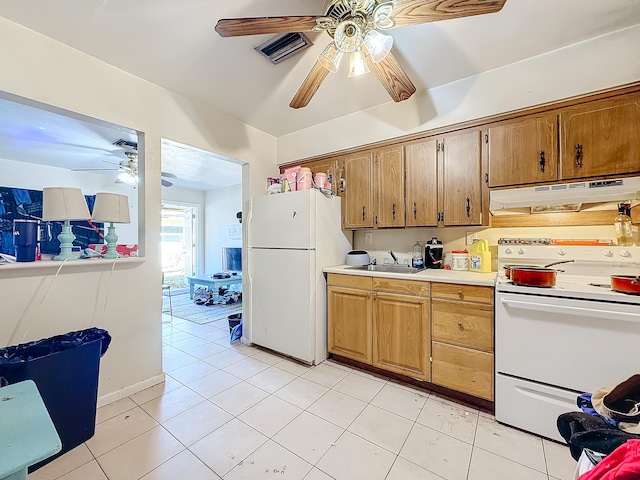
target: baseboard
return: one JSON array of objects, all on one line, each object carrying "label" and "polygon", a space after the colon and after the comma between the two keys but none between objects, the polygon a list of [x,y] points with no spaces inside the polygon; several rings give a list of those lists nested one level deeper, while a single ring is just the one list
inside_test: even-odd
[{"label": "baseboard", "polygon": [[164,373],[150,378],[115,392],[99,397],[97,401],[97,406],[98,408],[134,394],[146,389],[152,387],[165,381],[165,375]]}]

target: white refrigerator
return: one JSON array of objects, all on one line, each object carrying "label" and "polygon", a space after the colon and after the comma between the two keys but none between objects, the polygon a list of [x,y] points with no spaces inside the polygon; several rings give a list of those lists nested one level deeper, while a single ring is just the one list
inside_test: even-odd
[{"label": "white refrigerator", "polygon": [[310,364],[318,364],[327,358],[326,280],[322,271],[325,266],[344,264],[346,254],[351,248],[350,242],[341,229],[341,199],[337,196],[328,196],[315,189],[255,197],[251,199],[248,227],[248,269],[250,316],[249,342],[262,346]]}]

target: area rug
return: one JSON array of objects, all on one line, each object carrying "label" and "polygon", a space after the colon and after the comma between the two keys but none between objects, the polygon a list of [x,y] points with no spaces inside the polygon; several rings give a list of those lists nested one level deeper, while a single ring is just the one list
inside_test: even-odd
[{"label": "area rug", "polygon": [[[173,316],[179,318],[184,319],[199,324],[204,324],[227,318],[230,315],[242,312],[242,302],[226,305],[214,305],[210,306],[198,305],[189,299],[189,294],[172,296]],[[167,304],[165,299],[165,309]]]}]

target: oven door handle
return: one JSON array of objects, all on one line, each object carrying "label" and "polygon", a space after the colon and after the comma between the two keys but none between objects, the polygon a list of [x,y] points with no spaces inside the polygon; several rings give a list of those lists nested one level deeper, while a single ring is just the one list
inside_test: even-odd
[{"label": "oven door handle", "polygon": [[522,310],[535,311],[549,313],[559,313],[579,315],[592,318],[602,318],[612,320],[631,321],[638,322],[640,319],[640,315],[633,313],[594,309],[539,303],[534,303],[501,299],[501,303],[506,307],[510,307],[514,309]]}]

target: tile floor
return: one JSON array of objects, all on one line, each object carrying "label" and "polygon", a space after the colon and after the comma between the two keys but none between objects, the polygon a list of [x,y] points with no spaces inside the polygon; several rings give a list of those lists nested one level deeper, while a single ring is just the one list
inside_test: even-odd
[{"label": "tile floor", "polygon": [[443,480],[572,480],[575,465],[566,447],[498,424],[491,416],[437,396],[328,361],[312,369],[252,347],[229,343],[226,321],[201,325],[175,318],[172,325],[163,325],[165,383],[99,408],[94,438],[30,475],[29,480],[156,480],[183,479],[194,480],[278,478],[284,480]]}]

